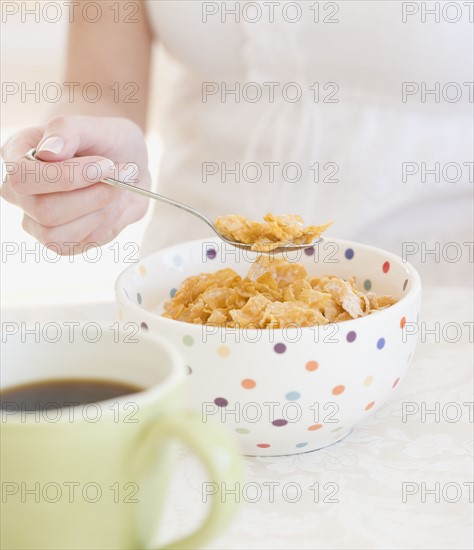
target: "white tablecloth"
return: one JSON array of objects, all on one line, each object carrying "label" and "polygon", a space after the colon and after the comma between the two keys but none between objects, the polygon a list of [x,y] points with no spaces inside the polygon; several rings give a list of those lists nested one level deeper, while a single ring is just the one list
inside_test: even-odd
[{"label": "white tablecloth", "polygon": [[[209,544],[208,548],[255,549],[468,549],[473,547],[473,368],[473,290],[431,288],[424,291],[422,314],[423,333],[409,372],[389,402],[358,427],[343,441],[323,450],[289,457],[271,458],[244,458],[247,478],[239,487],[227,487],[226,499],[240,498],[242,505],[238,516],[226,532]],[[203,502],[203,486],[207,475],[189,451],[182,449],[176,467],[163,527],[163,537],[169,539],[183,536],[201,522],[209,504]],[[114,304],[96,304],[3,310],[2,321],[98,320],[115,318]],[[427,412],[438,409],[438,415]]]}]

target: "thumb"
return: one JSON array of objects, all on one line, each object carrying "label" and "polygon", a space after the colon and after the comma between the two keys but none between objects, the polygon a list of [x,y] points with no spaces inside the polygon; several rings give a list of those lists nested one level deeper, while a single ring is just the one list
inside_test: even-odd
[{"label": "thumb", "polygon": [[54,118],[48,122],[44,129],[43,135],[36,149],[36,157],[41,161],[60,162],[78,156],[97,153],[95,149],[99,132],[97,127],[97,122],[91,117],[69,116],[60,116]]}]

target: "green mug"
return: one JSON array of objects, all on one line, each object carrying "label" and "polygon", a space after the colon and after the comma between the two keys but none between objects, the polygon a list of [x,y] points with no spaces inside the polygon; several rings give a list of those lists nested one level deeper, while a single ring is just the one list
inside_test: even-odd
[{"label": "green mug", "polygon": [[[51,326],[46,333],[28,334],[12,323],[2,335],[1,388],[52,379],[82,378],[119,381],[143,387],[143,391],[92,404],[59,409],[48,406],[27,412],[13,403],[4,403],[1,411],[0,438],[0,479],[1,483],[0,544],[1,549],[78,549],[134,549],[155,548],[160,533],[159,522],[166,505],[167,489],[176,456],[178,439],[189,446],[206,466],[210,484],[236,484],[241,478],[241,462],[236,444],[216,425],[201,422],[200,414],[187,412],[183,409],[186,396],[186,370],[178,353],[157,337],[134,329],[135,324],[56,323],[62,335],[51,338]],[[214,495],[206,520],[197,531],[180,541],[167,544],[165,548],[198,548],[227,525],[236,511],[236,502],[223,502]]]}]

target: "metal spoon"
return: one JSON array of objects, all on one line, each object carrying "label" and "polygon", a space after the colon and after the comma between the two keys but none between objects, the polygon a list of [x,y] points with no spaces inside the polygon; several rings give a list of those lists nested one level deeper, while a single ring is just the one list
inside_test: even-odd
[{"label": "metal spoon", "polygon": [[[199,211],[189,206],[177,201],[159,194],[137,187],[128,183],[106,177],[100,180],[100,182],[119,188],[125,189],[141,195],[176,207],[196,216],[209,226],[217,235],[221,239],[225,242],[235,247],[246,250],[251,250],[252,244],[248,244],[239,242],[231,241],[219,232],[212,221]],[[308,248],[317,244],[322,241],[321,236],[311,244],[291,244],[280,246],[268,251],[258,251],[259,253],[272,254],[276,254],[284,252],[289,252]],[[36,149],[34,148],[26,153],[25,157],[30,160],[43,162],[35,157]]]}]

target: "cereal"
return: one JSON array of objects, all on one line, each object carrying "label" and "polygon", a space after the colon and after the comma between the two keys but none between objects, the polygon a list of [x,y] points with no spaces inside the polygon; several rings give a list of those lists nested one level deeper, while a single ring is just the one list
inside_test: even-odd
[{"label": "cereal", "polygon": [[269,213],[264,216],[264,222],[252,221],[241,215],[230,215],[219,217],[215,220],[215,226],[223,236],[232,241],[252,245],[251,250],[264,251],[270,251],[282,246],[291,245],[312,244],[333,222],[320,226],[305,226],[304,220],[298,215],[283,215],[279,216]]},{"label": "cereal", "polygon": [[286,259],[263,255],[250,267],[247,276],[243,278],[231,269],[223,269],[211,274],[204,274],[188,277],[171,300],[165,303],[163,317],[196,324],[210,324],[216,326],[242,328],[276,328],[305,327],[349,320],[365,316],[394,304],[397,300],[390,296],[362,292],[358,289],[354,278],[346,280],[333,276],[315,277],[308,277],[306,270],[301,264],[290,263]]}]

